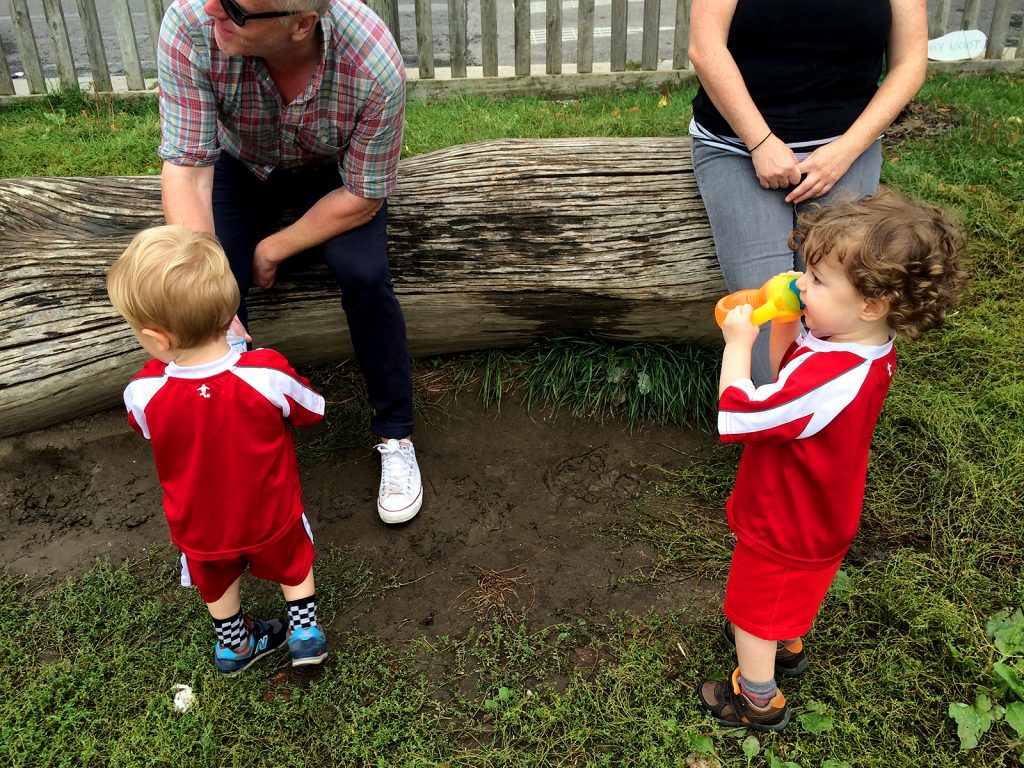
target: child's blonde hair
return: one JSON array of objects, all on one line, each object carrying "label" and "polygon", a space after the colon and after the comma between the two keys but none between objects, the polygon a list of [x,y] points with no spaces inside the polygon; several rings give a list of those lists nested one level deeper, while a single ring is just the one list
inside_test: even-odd
[{"label": "child's blonde hair", "polygon": [[959,297],[968,277],[959,267],[963,246],[959,229],[946,211],[935,206],[910,200],[894,192],[881,191],[864,199],[814,207],[799,216],[796,228],[789,237],[790,249],[801,250],[806,263],[812,266],[831,253],[842,264],[851,283],[861,296],[869,300],[888,300],[890,308],[885,321],[894,332],[913,339],[924,331],[941,326],[948,311]]},{"label": "child's blonde hair", "polygon": [[157,226],[140,232],[111,267],[107,276],[107,291],[112,304],[134,329],[149,328],[173,334],[179,347],[191,348],[207,342],[226,331],[240,303],[240,294],[224,252],[215,237],[207,233],[194,232],[181,225]]}]

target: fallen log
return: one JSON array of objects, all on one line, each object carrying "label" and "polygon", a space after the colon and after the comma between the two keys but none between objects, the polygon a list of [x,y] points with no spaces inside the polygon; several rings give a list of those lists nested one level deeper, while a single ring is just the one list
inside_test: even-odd
[{"label": "fallen log", "polygon": [[[522,345],[554,333],[593,334],[616,340],[713,339],[713,302],[724,290],[707,221],[692,174],[689,139],[643,139],[494,140],[459,146],[401,161],[399,188],[390,201],[389,238],[393,278],[407,321],[411,354],[418,356]],[[162,223],[158,177],[104,177],[100,178],[32,178],[0,181],[0,437],[38,428],[116,405],[125,382],[145,360],[129,329],[107,302],[104,281],[107,268],[140,229]],[[256,344],[277,348],[299,366],[339,360],[351,353],[337,291],[326,269],[312,261],[282,274],[275,287],[250,293],[250,330]]]}]

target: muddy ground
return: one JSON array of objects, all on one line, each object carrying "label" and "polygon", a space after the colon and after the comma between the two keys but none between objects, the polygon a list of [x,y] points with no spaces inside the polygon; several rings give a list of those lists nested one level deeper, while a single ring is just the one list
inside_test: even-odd
[{"label": "muddy ground", "polygon": [[[408,524],[391,527],[379,521],[374,507],[380,460],[368,446],[341,450],[322,461],[303,461],[302,476],[306,508],[319,548],[333,548],[399,587],[384,590],[334,618],[332,633],[355,628],[396,644],[421,636],[463,635],[500,588],[508,608],[533,627],[616,612],[680,609],[698,595],[710,605],[720,600],[721,585],[689,582],[655,585],[630,578],[656,563],[657,553],[607,534],[608,529],[627,527],[642,488],[663,478],[662,468],[680,467],[692,452],[712,443],[712,436],[665,426],[632,431],[617,421],[594,422],[524,408],[506,399],[500,410],[485,407],[470,393],[453,401],[432,404],[419,416],[415,440],[425,481],[425,502],[421,514]],[[160,492],[147,442],[130,430],[121,411],[113,410],[64,425],[0,441],[0,559],[11,572],[49,581],[88,570],[100,556],[119,564],[167,542]]]}]

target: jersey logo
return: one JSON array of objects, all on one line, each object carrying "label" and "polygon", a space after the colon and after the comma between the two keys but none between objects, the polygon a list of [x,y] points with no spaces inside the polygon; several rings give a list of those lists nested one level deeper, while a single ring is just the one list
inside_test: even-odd
[{"label": "jersey logo", "polygon": [[891,379],[893,372],[892,364],[891,363],[887,363],[887,372]]},{"label": "jersey logo", "polygon": [[207,399],[211,398],[209,387],[205,383],[196,389],[200,396]]}]

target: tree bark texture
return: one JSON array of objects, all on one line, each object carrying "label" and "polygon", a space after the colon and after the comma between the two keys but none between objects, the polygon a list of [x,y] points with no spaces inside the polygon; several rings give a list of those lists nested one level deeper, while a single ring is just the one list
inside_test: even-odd
[{"label": "tree bark texture", "polygon": [[[692,174],[689,138],[584,139],[488,141],[462,145],[401,161],[398,189],[389,204],[389,249],[394,286],[406,316],[411,355],[419,356],[523,345],[552,334],[593,334],[616,340],[716,339],[712,305],[725,290],[705,213]],[[122,388],[145,360],[126,323],[109,306],[104,284],[107,268],[140,229],[163,223],[158,177],[100,177],[0,180],[0,437],[35,429],[117,405]],[[249,292],[250,331],[256,345],[276,348],[298,366],[338,361],[352,352],[336,286],[326,269],[310,253],[287,262],[273,288]]]}]

